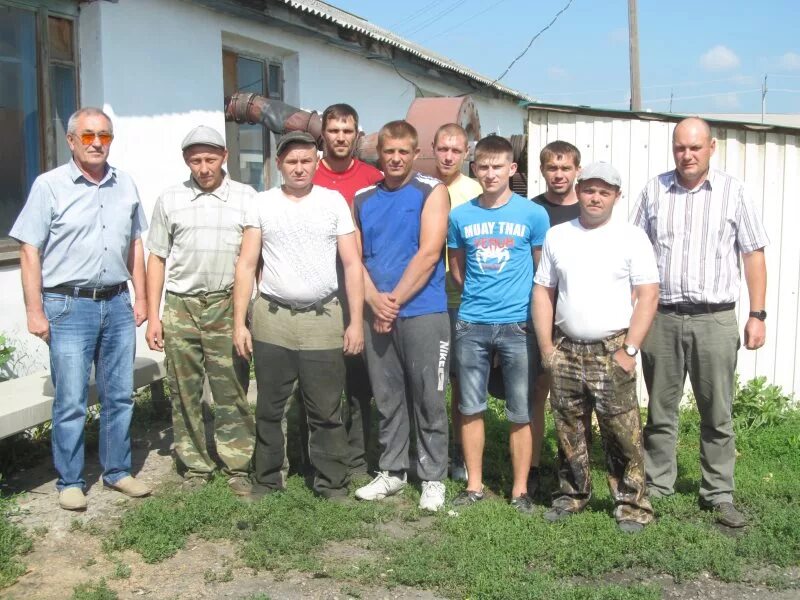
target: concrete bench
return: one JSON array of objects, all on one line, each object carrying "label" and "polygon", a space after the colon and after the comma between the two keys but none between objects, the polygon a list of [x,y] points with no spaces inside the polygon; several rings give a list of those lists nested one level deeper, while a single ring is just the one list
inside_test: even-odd
[{"label": "concrete bench", "polygon": [[[43,371],[38,373],[0,383],[0,439],[13,435],[51,420],[54,391],[49,372]],[[144,345],[138,345],[134,368],[134,390],[150,384],[154,401],[163,400],[163,380],[166,376],[163,353],[153,352]],[[93,375],[89,384],[89,406],[94,405],[97,401],[97,389]]]}]

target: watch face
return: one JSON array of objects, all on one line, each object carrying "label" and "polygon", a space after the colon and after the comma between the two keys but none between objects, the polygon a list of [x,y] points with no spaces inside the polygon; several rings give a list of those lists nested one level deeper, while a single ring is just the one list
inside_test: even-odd
[{"label": "watch face", "polygon": [[627,345],[629,346],[625,346],[625,350],[626,354],[632,357],[636,355],[638,351],[637,348],[631,345]]}]

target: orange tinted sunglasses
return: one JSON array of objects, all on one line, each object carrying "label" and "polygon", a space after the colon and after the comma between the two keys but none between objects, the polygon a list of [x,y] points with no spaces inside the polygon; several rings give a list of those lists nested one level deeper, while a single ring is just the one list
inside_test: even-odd
[{"label": "orange tinted sunglasses", "polygon": [[82,133],[76,135],[81,141],[83,145],[88,146],[94,143],[95,138],[99,138],[102,145],[109,145],[113,139],[113,135],[109,133]]}]

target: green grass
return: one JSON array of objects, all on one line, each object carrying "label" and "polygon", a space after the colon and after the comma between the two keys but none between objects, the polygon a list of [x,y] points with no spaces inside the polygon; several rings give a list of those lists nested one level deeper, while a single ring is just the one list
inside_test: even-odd
[{"label": "green grass", "polygon": [[77,586],[73,589],[73,594],[70,600],[117,600],[118,594],[109,588],[105,580],[101,579],[98,583],[84,583]]},{"label": "green grass", "polygon": [[[166,491],[135,506],[113,527],[102,532],[105,552],[136,551],[148,562],[160,562],[185,548],[190,535],[209,540],[232,540],[241,561],[252,569],[279,572],[295,569],[331,578],[331,589],[359,585],[409,586],[434,590],[439,595],[456,598],[546,598],[556,600],[655,600],[663,591],[648,579],[663,573],[680,582],[697,578],[704,573],[724,582],[748,581],[781,588],[797,586],[797,581],[783,575],[785,568],[800,565],[800,410],[781,408],[773,389],[769,401],[773,409],[768,423],[757,425],[747,411],[758,411],[752,400],[739,406],[737,481],[737,503],[750,519],[750,525],[738,535],[725,534],[715,525],[713,515],[699,508],[699,418],[695,410],[685,410],[680,417],[677,494],[653,502],[658,520],[636,536],[620,534],[611,515],[612,504],[605,480],[598,431],[592,448],[594,495],[585,512],[559,524],[549,525],[540,517],[556,484],[553,474],[545,478],[533,517],[519,516],[507,503],[511,480],[503,405],[493,400],[486,416],[486,482],[493,498],[455,514],[444,511],[433,517],[423,516],[416,507],[418,489],[410,485],[399,502],[335,504],[314,497],[299,476],[290,477],[287,491],[269,496],[256,505],[245,505],[230,492],[221,477],[194,492]],[[552,466],[556,450],[552,422],[549,418],[543,463]],[[24,535],[17,550],[6,545],[1,556],[12,557],[25,549]],[[464,485],[447,481],[447,495],[450,500]],[[209,572],[205,577],[218,581],[227,578],[227,572]]]},{"label": "green grass", "polygon": [[13,502],[8,499],[0,498],[0,589],[9,585],[25,572],[25,566],[19,557],[30,550],[32,543],[30,539],[21,529],[10,522],[8,517],[14,506]]}]

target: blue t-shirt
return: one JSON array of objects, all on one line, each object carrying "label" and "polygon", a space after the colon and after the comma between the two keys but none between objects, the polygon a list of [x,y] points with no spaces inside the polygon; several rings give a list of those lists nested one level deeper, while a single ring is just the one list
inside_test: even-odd
[{"label": "blue t-shirt", "polygon": [[449,248],[465,249],[465,277],[459,319],[472,323],[499,324],[529,321],[534,272],[532,249],[542,246],[550,222],[546,212],[541,206],[513,193],[508,202],[499,208],[482,208],[477,197],[450,212],[447,244]]},{"label": "blue t-shirt", "polygon": [[[420,227],[421,214],[428,197],[435,187],[442,183],[437,179],[416,173],[406,185],[394,190],[388,190],[382,183],[357,191],[354,200],[354,214],[362,236],[363,261],[369,275],[379,292],[390,292],[395,288],[406,268],[419,249]],[[447,312],[447,302],[445,288],[444,247],[428,282],[401,307],[399,317],[411,317],[429,314]]]}]

